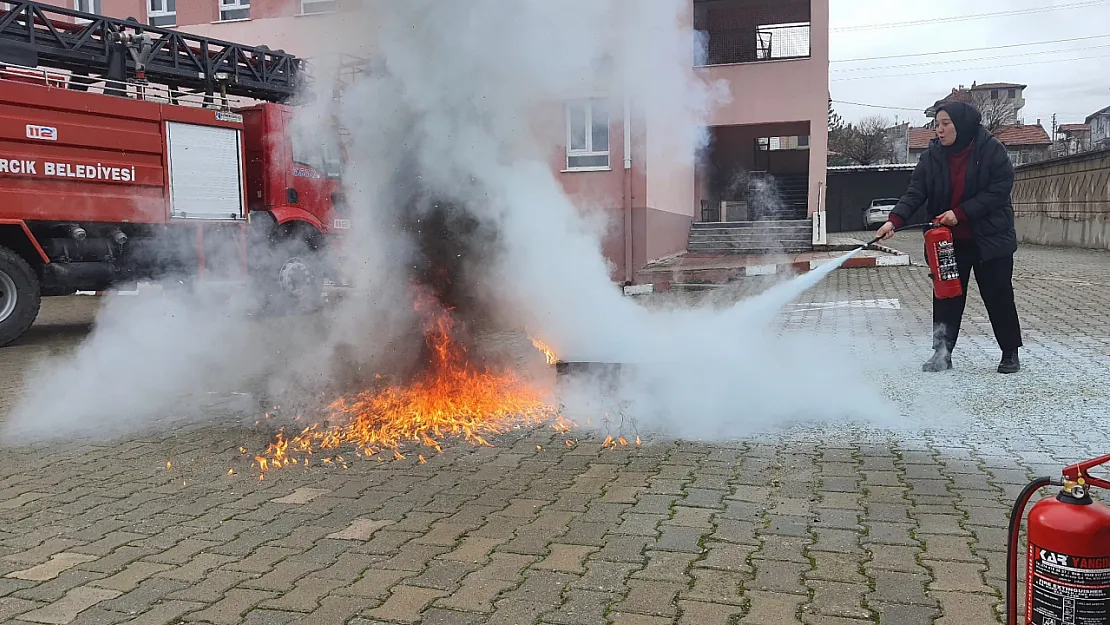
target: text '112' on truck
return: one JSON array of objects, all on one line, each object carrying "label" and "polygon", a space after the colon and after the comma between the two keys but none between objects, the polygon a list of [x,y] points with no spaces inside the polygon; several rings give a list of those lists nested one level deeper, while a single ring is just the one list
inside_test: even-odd
[{"label": "text '112' on truck", "polygon": [[80,291],[102,291],[144,281],[210,282],[249,285],[269,308],[309,310],[320,300],[325,280],[341,281],[326,252],[348,226],[340,178],[345,159],[338,135],[315,128],[307,141],[294,128],[295,102],[306,73],[306,62],[282,51],[227,42],[35,2],[12,0],[0,4],[0,347],[15,341],[36,319],[42,296],[65,296]]}]

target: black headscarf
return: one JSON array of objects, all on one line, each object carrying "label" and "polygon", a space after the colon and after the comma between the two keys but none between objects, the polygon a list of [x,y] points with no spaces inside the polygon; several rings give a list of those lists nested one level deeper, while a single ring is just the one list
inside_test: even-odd
[{"label": "black headscarf", "polygon": [[937,112],[944,111],[950,116],[956,129],[957,135],[955,143],[950,146],[941,146],[946,153],[962,152],[976,138],[982,119],[981,113],[970,103],[955,101],[943,104],[939,107]]}]

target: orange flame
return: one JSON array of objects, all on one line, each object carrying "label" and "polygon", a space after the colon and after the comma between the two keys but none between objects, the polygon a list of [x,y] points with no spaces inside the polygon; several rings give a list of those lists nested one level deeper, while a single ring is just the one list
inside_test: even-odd
[{"label": "orange flame", "polygon": [[[264,453],[256,458],[263,472],[288,465],[299,456],[307,456],[318,450],[336,449],[343,445],[353,445],[367,460],[383,450],[391,450],[394,460],[405,460],[400,448],[406,443],[418,443],[442,453],[439,440],[446,436],[459,436],[472,444],[490,446],[487,436],[506,432],[515,427],[549,422],[558,431],[568,431],[574,424],[560,416],[555,408],[547,404],[540,393],[511,372],[473,366],[469,361],[465,347],[453,340],[454,323],[449,311],[436,308],[434,300],[418,292],[415,309],[425,317],[425,341],[431,352],[430,362],[422,375],[407,385],[394,385],[337,399],[327,408],[329,425],[312,424],[289,438],[282,429]],[[544,353],[549,362],[554,362],[555,354],[533,338],[533,344]],[[332,458],[325,458],[322,463],[331,464]],[[334,456],[338,463],[343,463],[342,457]]]},{"label": "orange flame", "polygon": [[544,354],[547,364],[554,365],[558,360],[557,354],[552,347],[535,337],[530,336],[531,344],[538,350]]}]

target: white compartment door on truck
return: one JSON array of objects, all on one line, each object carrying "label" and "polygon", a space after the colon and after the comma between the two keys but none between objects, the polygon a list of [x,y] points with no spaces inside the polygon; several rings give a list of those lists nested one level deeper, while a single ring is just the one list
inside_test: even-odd
[{"label": "white compartment door on truck", "polygon": [[245,218],[241,139],[240,130],[167,121],[167,136],[169,160],[170,202],[171,217],[179,219],[240,220]]}]

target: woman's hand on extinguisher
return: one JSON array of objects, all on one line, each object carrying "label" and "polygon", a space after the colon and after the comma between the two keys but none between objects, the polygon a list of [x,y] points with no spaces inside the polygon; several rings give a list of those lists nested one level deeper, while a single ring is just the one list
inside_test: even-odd
[{"label": "woman's hand on extinguisher", "polygon": [[894,236],[895,227],[893,223],[888,221],[881,226],[877,232],[876,235],[879,240],[883,240],[891,238]]},{"label": "woman's hand on extinguisher", "polygon": [[954,211],[950,210],[938,216],[938,222],[943,225],[951,227],[957,225],[959,221]]}]

